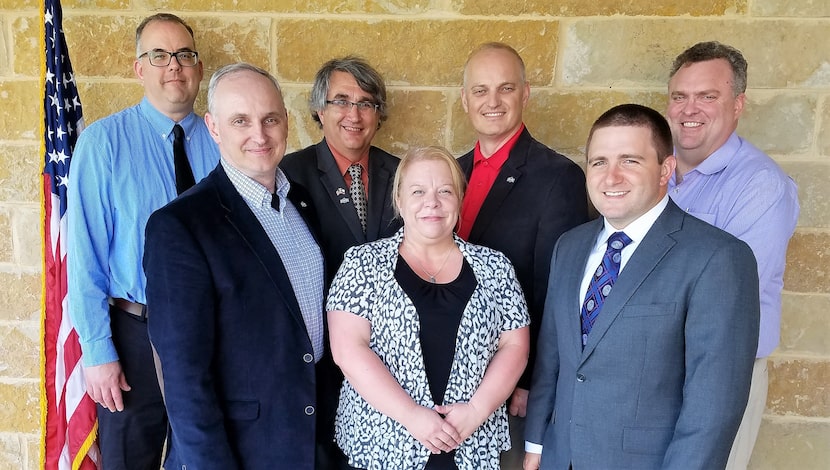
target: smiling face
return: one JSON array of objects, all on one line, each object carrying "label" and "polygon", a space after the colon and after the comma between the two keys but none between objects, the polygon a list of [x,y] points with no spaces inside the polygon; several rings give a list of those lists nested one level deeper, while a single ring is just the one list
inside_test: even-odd
[{"label": "smiling face", "polygon": [[683,173],[695,167],[725,143],[728,138],[736,130],[746,96],[742,93],[736,96],[733,88],[734,74],[728,62],[724,59],[715,59],[683,65],[669,81],[669,101],[667,111],[667,117],[671,128],[679,166]]},{"label": "smiling face", "polygon": [[[201,61],[195,66],[187,67],[181,66],[176,58],[171,58],[170,64],[164,67],[157,67],[150,64],[149,57],[145,56],[134,61],[134,71],[144,87],[146,97],[156,109],[175,121],[179,121],[193,110],[193,105],[199,90],[199,85],[203,75],[203,65]],[[148,22],[143,31],[138,46],[142,52],[160,50],[171,52],[186,51],[195,51],[194,39],[183,25],[172,21],[159,21]]]},{"label": "smiling face", "polygon": [[[317,111],[327,143],[337,152],[353,161],[357,161],[368,152],[371,143],[379,126],[379,113],[373,109],[360,111],[356,106],[349,106],[346,110],[333,105],[328,105]],[[326,100],[344,100],[352,102],[374,102],[372,95],[361,89],[354,77],[349,73],[341,71],[333,71],[329,79],[329,91]]]},{"label": "smiling face", "polygon": [[520,61],[508,50],[493,48],[479,51],[469,59],[465,71],[462,92],[462,105],[484,148],[490,148],[493,152],[511,137],[520,128],[522,121],[522,114],[528,100],[530,91],[528,83],[523,79]]},{"label": "smiling face", "polygon": [[666,157],[662,164],[658,162],[657,152],[654,147],[650,128],[638,126],[612,126],[596,129],[593,133],[587,153],[586,181],[589,197],[599,213],[617,230],[621,230],[654,207],[666,194],[668,181],[675,168],[675,160],[673,156]]},{"label": "smiling face", "polygon": [[225,76],[216,84],[211,111],[205,115],[206,124],[224,159],[247,176],[255,180],[273,192],[275,181],[275,171],[285,152],[287,137],[287,116],[282,97],[272,82],[264,76],[249,70],[242,70]]},{"label": "smiling face", "polygon": [[450,237],[458,219],[460,204],[460,196],[457,192],[453,175],[447,162],[435,159],[413,161],[404,169],[395,198],[396,205],[404,222],[405,238],[414,241],[438,240]]}]

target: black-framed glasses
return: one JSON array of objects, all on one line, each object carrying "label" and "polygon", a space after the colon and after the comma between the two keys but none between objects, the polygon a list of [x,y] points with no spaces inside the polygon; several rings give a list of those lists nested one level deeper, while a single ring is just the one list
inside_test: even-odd
[{"label": "black-framed glasses", "polygon": [[197,66],[198,62],[198,52],[194,51],[184,50],[185,51],[172,52],[161,50],[150,50],[139,55],[138,58],[140,59],[147,56],[151,65],[158,67],[167,67],[171,62],[174,56],[180,66],[187,67]]},{"label": "black-framed glasses", "polygon": [[378,111],[379,105],[369,101],[352,102],[344,99],[337,99],[333,100],[325,100],[326,104],[331,105],[340,110],[346,112],[350,111],[352,107],[356,107],[359,113],[360,112]]}]

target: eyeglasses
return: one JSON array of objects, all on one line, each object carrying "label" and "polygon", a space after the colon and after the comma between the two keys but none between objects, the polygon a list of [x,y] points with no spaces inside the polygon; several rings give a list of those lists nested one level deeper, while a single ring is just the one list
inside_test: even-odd
[{"label": "eyeglasses", "polygon": [[341,99],[337,99],[333,100],[325,100],[327,104],[331,105],[340,110],[346,112],[350,111],[352,107],[356,107],[359,113],[363,113],[371,111],[376,111],[379,109],[379,105],[368,101],[353,102]]},{"label": "eyeglasses", "polygon": [[140,59],[147,56],[151,65],[158,67],[167,67],[171,62],[174,56],[180,66],[187,67],[197,66],[198,62],[198,53],[195,51],[186,51],[170,52],[162,50],[152,50],[143,53],[137,57]]}]

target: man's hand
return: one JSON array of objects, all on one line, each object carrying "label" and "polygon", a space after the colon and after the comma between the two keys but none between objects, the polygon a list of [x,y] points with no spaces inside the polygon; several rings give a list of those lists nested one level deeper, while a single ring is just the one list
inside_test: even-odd
[{"label": "man's hand", "polygon": [[538,470],[540,466],[541,454],[526,452],[525,457],[523,463],[523,470]]},{"label": "man's hand", "polygon": [[124,407],[123,403],[122,392],[132,390],[127,382],[124,374],[118,361],[108,362],[97,366],[83,367],[86,383],[87,392],[93,401],[100,404],[112,412],[117,411],[123,411]]},{"label": "man's hand", "polygon": [[515,388],[513,393],[510,398],[508,410],[510,415],[514,416],[525,417],[529,392],[527,389]]}]

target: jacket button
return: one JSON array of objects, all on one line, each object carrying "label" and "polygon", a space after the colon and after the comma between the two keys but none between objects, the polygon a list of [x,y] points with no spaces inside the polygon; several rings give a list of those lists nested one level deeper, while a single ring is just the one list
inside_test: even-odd
[{"label": "jacket button", "polygon": [[312,354],[308,353],[307,353],[303,355],[303,360],[307,363],[309,363],[313,362],[314,358]]},{"label": "jacket button", "polygon": [[584,382],[586,379],[584,375],[582,374],[577,374],[576,378],[577,382]]},{"label": "jacket button", "polygon": [[310,415],[314,414],[315,410],[313,406],[310,405],[305,407],[305,414],[310,416]]}]

